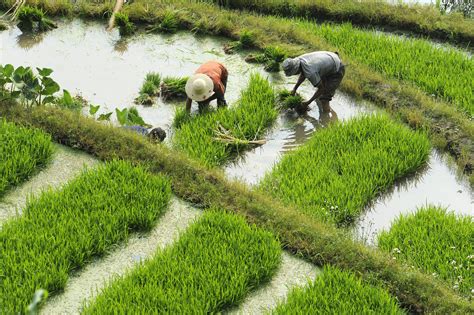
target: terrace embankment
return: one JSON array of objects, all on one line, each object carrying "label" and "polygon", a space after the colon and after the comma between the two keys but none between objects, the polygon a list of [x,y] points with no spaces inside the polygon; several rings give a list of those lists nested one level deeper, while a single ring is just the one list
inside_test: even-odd
[{"label": "terrace embankment", "polygon": [[19,214],[26,204],[28,197],[38,194],[46,189],[61,186],[81,172],[85,166],[93,166],[98,162],[95,158],[82,152],[60,145],[55,145],[55,151],[53,154],[51,162],[37,174],[21,185],[7,192],[0,200],[0,226],[7,219]]},{"label": "terrace embankment", "polygon": [[107,160],[119,157],[138,163],[145,163],[149,170],[156,173],[164,173],[170,177],[175,194],[187,201],[206,207],[217,207],[243,214],[250,221],[275,233],[279,238],[285,248],[317,265],[330,264],[357,272],[365,281],[380,283],[399,299],[403,306],[414,312],[436,312],[449,313],[455,311],[467,313],[474,311],[472,303],[463,299],[432,277],[400,265],[389,256],[356,243],[340,231],[331,226],[300,213],[290,206],[285,206],[259,193],[253,192],[241,184],[228,182],[220,171],[206,169],[178,152],[172,151],[163,146],[153,146],[139,136],[119,129],[102,125],[92,120],[70,112],[51,108],[36,108],[27,113],[22,109],[15,107],[2,107],[2,115],[21,123],[36,126],[52,134],[55,140],[66,145],[78,147],[102,159]]}]

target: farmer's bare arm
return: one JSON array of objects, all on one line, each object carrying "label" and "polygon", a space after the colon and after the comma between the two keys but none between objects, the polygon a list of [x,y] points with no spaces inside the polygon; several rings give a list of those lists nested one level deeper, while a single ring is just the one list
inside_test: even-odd
[{"label": "farmer's bare arm", "polygon": [[290,93],[293,95],[295,95],[298,88],[304,81],[306,79],[304,75],[302,74],[304,73],[301,73],[295,86],[292,92]]},{"label": "farmer's bare arm", "polygon": [[192,99],[188,97],[186,103],[186,112],[189,113],[190,113],[191,109],[192,101]]},{"label": "farmer's bare arm", "polygon": [[318,86],[317,86],[318,88],[316,92],[314,94],[308,101],[304,102],[301,102],[303,103],[301,104],[306,106],[310,104],[315,100],[321,96],[323,92],[323,83],[322,80]]}]

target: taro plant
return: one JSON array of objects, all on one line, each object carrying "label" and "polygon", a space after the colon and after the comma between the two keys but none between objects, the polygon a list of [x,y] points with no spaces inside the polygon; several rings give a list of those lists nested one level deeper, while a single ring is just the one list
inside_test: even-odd
[{"label": "taro plant", "polygon": [[125,108],[121,110],[119,109],[115,109],[117,119],[122,126],[131,126],[136,125],[146,127],[148,128],[152,126],[151,125],[146,123],[145,122],[135,107],[130,107],[132,108]]},{"label": "taro plant", "polygon": [[186,83],[189,77],[175,78],[177,77],[165,77],[161,85],[161,95],[164,101],[175,100],[185,100],[187,96],[185,90]]},{"label": "taro plant", "polygon": [[29,67],[20,66],[15,69],[10,63],[4,66],[0,66],[0,96],[4,99],[18,99],[22,105],[26,106],[43,105],[49,103],[53,103],[56,99],[53,95],[60,90],[59,86],[50,76],[53,70],[46,68],[36,68],[37,74]]},{"label": "taro plant", "polygon": [[34,31],[36,27],[38,31],[46,31],[52,29],[57,28],[57,25],[45,16],[44,12],[39,8],[25,5],[18,11],[18,15],[17,17],[19,21],[18,26],[22,31]]},{"label": "taro plant", "polygon": [[64,88],[62,97],[60,97],[56,98],[55,103],[57,106],[63,108],[78,111],[82,109],[87,103],[82,97],[78,96],[72,97],[68,90],[67,92]]}]

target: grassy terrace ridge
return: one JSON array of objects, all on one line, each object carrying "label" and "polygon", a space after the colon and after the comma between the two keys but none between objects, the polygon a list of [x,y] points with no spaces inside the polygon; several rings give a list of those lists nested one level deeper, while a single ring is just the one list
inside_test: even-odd
[{"label": "grassy terrace ridge", "polygon": [[396,180],[404,177],[420,168],[428,159],[430,151],[430,142],[423,134],[414,132],[402,125],[393,122],[388,116],[372,115],[355,118],[347,122],[332,125],[315,133],[308,142],[299,148],[285,155],[264,178],[259,185],[259,189],[281,200],[285,204],[293,204],[301,211],[339,225],[347,225],[353,222],[369,203],[380,193],[391,186]]},{"label": "grassy terrace ridge", "polygon": [[462,44],[464,46],[471,46],[474,42],[474,21],[463,17],[462,13],[450,14],[442,14],[436,7],[432,6],[413,4],[392,4],[382,1],[364,0],[360,1],[342,0],[335,1],[331,0],[316,1],[312,0],[171,0],[174,2],[178,1],[185,2],[203,2],[219,4],[228,8],[240,10],[247,10],[262,14],[268,14],[292,18],[296,17],[319,21],[330,20],[337,22],[350,22],[355,25],[366,26],[373,26],[391,31],[400,30],[449,42]]},{"label": "grassy terrace ridge", "polygon": [[140,230],[146,231],[151,229],[157,219],[166,209],[171,196],[170,182],[163,177],[150,174],[141,167],[134,167],[129,162],[113,161],[95,169],[86,171],[81,175],[70,182],[60,190],[43,192],[39,197],[29,201],[21,217],[7,221],[0,231],[0,313],[7,314],[24,313],[36,290],[42,288],[54,294],[64,289],[70,272],[82,267],[95,256],[105,254],[113,245],[126,240],[131,231]]},{"label": "grassy terrace ridge", "polygon": [[154,256],[124,276],[114,280],[84,310],[83,314],[150,313],[160,310],[172,314],[201,314],[218,313],[233,306],[237,306],[248,293],[269,279],[278,268],[281,258],[281,246],[272,234],[256,227],[247,225],[242,217],[216,210],[206,212],[203,217],[186,230],[173,245],[157,252]]},{"label": "grassy terrace ridge", "polygon": [[0,118],[0,197],[11,187],[17,185],[25,180],[41,167],[45,165],[50,159],[53,153],[54,149],[50,136],[39,130],[25,128],[6,121]]},{"label": "grassy terrace ridge", "polygon": [[[275,121],[278,115],[275,103],[275,94],[269,82],[257,74],[252,74],[247,88],[242,91],[240,98],[236,106],[229,108],[224,108],[201,115],[190,117],[179,111],[173,124],[177,127],[172,142],[174,147],[185,152],[190,156],[209,166],[216,166],[221,165],[250,145],[247,141],[258,140]],[[236,139],[219,138],[216,133],[221,129],[223,133],[227,133]]]},{"label": "grassy terrace ridge", "polygon": [[334,267],[326,266],[321,274],[317,277],[315,281],[310,282],[306,287],[295,288],[290,291],[285,301],[279,304],[271,314],[384,314],[399,315],[406,313],[399,308],[397,301],[387,292],[381,288],[368,285],[364,283],[352,273],[340,270]]},{"label": "grassy terrace ridge", "polygon": [[[353,96],[370,100],[377,105],[386,109],[394,116],[403,120],[413,128],[427,130],[435,147],[449,153],[456,161],[462,171],[470,177],[470,181],[474,184],[474,124],[465,114],[458,112],[453,105],[430,96],[411,84],[401,82],[387,77],[358,62],[346,54],[342,54],[343,59],[348,65],[341,89]],[[315,33],[308,33],[307,29],[293,20],[268,16],[259,16],[249,13],[219,9],[217,6],[203,3],[171,3],[179,0],[161,1],[137,0],[129,5],[124,6],[124,11],[134,23],[158,24],[164,19],[169,20],[174,18],[174,24],[180,28],[206,34],[224,36],[237,41],[241,32],[252,30],[256,48],[264,48],[270,46],[277,46],[284,49],[291,55],[313,50],[338,50]],[[42,0],[37,4],[55,14],[73,14],[88,17],[102,18],[114,6],[111,1],[103,2],[95,4],[87,0],[82,1],[75,7],[69,2],[61,2],[49,0]]]},{"label": "grassy terrace ridge", "polygon": [[389,231],[383,231],[378,238],[379,247],[391,253],[395,258],[415,266],[428,273],[433,273],[445,281],[457,291],[468,296],[474,296],[474,243],[474,221],[472,216],[457,216],[454,212],[449,212],[445,209],[433,206],[427,206],[410,214],[402,215],[395,220]]},{"label": "grassy terrace ridge", "polygon": [[27,111],[19,106],[3,104],[0,108],[0,115],[18,123],[39,128],[51,134],[58,143],[81,149],[103,160],[122,158],[137,164],[142,164],[153,173],[167,175],[171,180],[173,192],[179,197],[198,206],[209,208],[225,209],[245,216],[248,221],[275,234],[287,250],[317,265],[331,264],[342,269],[350,270],[361,276],[366,282],[382,285],[401,302],[402,306],[411,312],[452,313],[474,313],[474,304],[457,294],[436,278],[400,264],[389,255],[358,243],[331,225],[319,221],[297,210],[291,206],[286,206],[266,195],[252,190],[237,182],[228,181],[221,170],[209,169],[179,152],[160,145],[153,145],[139,135],[101,124],[91,119],[69,111],[45,107],[40,107]]}]

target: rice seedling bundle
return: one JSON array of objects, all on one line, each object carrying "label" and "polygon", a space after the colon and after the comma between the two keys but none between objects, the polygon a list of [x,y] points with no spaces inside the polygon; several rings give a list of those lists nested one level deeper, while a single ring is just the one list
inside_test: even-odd
[{"label": "rice seedling bundle", "polygon": [[389,231],[383,231],[378,238],[378,247],[390,252],[395,258],[436,276],[445,281],[454,289],[466,295],[474,295],[474,238],[474,220],[472,216],[459,216],[443,208],[432,206],[427,206],[419,209],[414,213],[400,216],[394,221]]},{"label": "rice seedling bundle", "polygon": [[219,211],[209,211],[197,222],[192,225],[178,240],[175,244],[163,250],[159,250],[154,256],[128,274],[113,281],[103,290],[99,296],[86,307],[85,314],[117,313],[135,314],[140,313],[199,314],[217,313],[237,304],[252,290],[270,278],[280,263],[281,250],[279,243],[271,233],[247,224],[242,217]]},{"label": "rice seedling bundle", "polygon": [[260,189],[278,198],[287,204],[293,204],[302,211],[339,225],[349,225],[363,211],[365,206],[379,194],[392,185],[396,180],[414,172],[427,161],[430,150],[430,143],[425,135],[414,132],[382,115],[373,115],[358,118],[328,127],[315,133],[307,144],[286,155],[261,182]]},{"label": "rice seedling bundle", "polygon": [[185,89],[186,84],[189,77],[176,78],[178,77],[165,77],[161,85],[161,95],[164,101],[175,100],[186,100],[187,96]]},{"label": "rice seedling bundle", "polygon": [[121,161],[112,161],[93,170],[87,170],[60,190],[43,192],[39,197],[29,201],[21,217],[6,222],[0,231],[0,268],[1,272],[0,291],[0,313],[5,314],[23,313],[37,289],[44,289],[53,294],[64,289],[70,272],[84,266],[95,256],[104,254],[116,244],[127,239],[130,232],[140,230],[145,231],[151,229],[157,219],[166,209],[171,196],[171,188],[167,179],[150,174],[140,167],[133,167],[130,163]]},{"label": "rice seedling bundle", "polygon": [[25,180],[37,170],[40,166],[44,166],[50,159],[54,150],[50,136],[39,130],[26,128],[18,126],[12,123],[8,123],[4,119],[0,119],[0,196],[2,196],[9,187],[17,185]]},{"label": "rice seedling bundle", "polygon": [[309,283],[306,287],[293,289],[289,294],[286,300],[278,305],[272,314],[406,314],[403,310],[399,308],[397,301],[386,291],[381,288],[372,286],[364,283],[353,274],[330,266],[326,266],[322,274],[317,277],[315,281]]},{"label": "rice seedling bundle", "polygon": [[153,105],[153,98],[158,96],[160,92],[161,76],[159,73],[153,72],[149,72],[146,76],[141,87],[139,92],[139,96],[135,100],[135,104],[148,105]]},{"label": "rice seedling bundle", "polygon": [[118,12],[115,15],[115,21],[119,29],[119,34],[122,36],[127,36],[133,34],[135,30],[135,26],[129,21],[129,17],[126,13]]},{"label": "rice seedling bundle", "polygon": [[[224,163],[237,153],[245,149],[250,145],[249,141],[259,140],[276,119],[278,114],[275,104],[275,97],[274,92],[268,81],[257,74],[253,74],[250,79],[249,85],[242,93],[238,105],[232,108],[223,108],[190,118],[178,113],[179,124],[175,120],[175,125],[180,125],[176,131],[173,140],[174,147],[185,152],[191,157],[201,161],[208,166],[218,166]],[[220,129],[224,130],[235,139],[230,142],[221,141],[216,133]]]},{"label": "rice seedling bundle", "polygon": [[464,54],[451,48],[443,48],[437,47],[428,41],[420,39],[409,39],[393,36],[389,36],[372,31],[359,30],[348,24],[338,26],[327,24],[319,25],[303,22],[307,29],[322,37],[355,60],[368,65],[376,70],[394,78],[411,82],[418,86],[428,93],[451,102],[460,110],[474,117],[474,61]]}]

